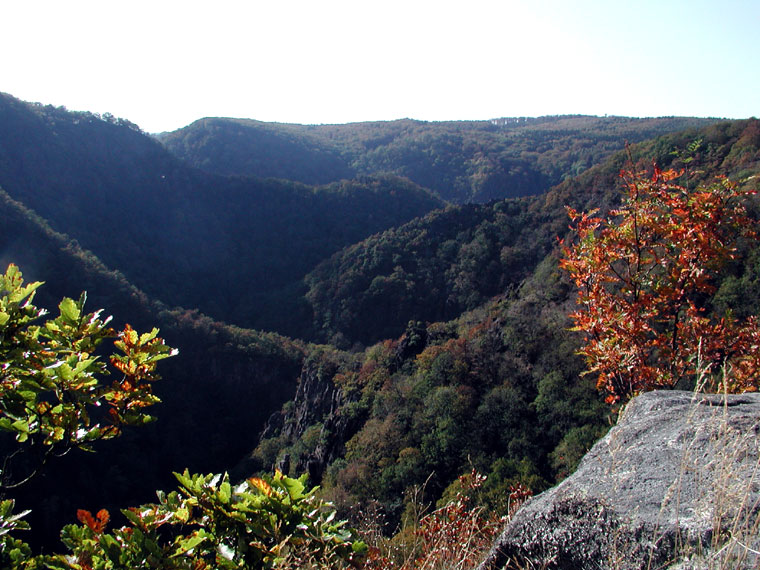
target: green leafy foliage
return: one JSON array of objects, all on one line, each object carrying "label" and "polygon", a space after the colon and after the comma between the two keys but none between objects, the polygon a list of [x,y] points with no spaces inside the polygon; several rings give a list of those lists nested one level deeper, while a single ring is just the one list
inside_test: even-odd
[{"label": "green leafy foliage", "polygon": [[[107,326],[110,319],[100,319],[100,312],[84,313],[85,293],[76,301],[65,297],[59,304],[59,317],[42,321],[47,312],[31,303],[40,282],[25,284],[20,270],[12,263],[0,278],[0,430],[14,435],[19,447],[5,458],[0,473],[3,488],[12,488],[26,482],[51,455],[61,455],[74,448],[90,450],[93,442],[119,436],[123,426],[147,423],[152,419],[144,409],[160,401],[152,392],[152,383],[159,378],[155,370],[157,362],[176,353],[157,337],[158,329],[139,336],[128,324],[120,334]],[[101,341],[116,336],[115,346],[120,351],[111,356],[111,362],[121,376],[109,385],[102,380],[109,372],[106,364],[96,353]],[[33,458],[27,472],[16,473],[13,469],[19,454]]]},{"label": "green leafy foliage", "polygon": [[130,524],[109,532],[105,531],[109,516],[105,510],[94,516],[86,511],[79,511],[80,525],[69,525],[63,529],[62,540],[70,554],[46,557],[47,567],[61,569],[91,569],[151,568],[192,570],[209,569],[294,568],[299,567],[338,568],[358,565],[368,549],[346,525],[346,521],[336,520],[335,508],[316,497],[316,489],[306,490],[305,477],[294,479],[275,472],[274,477],[249,479],[234,486],[226,474],[197,475],[186,472],[176,475],[180,489],[168,493],[158,492],[158,502],[123,511]]},{"label": "green leafy foliage", "polygon": [[[143,424],[152,420],[145,410],[159,401],[153,393],[153,383],[159,379],[156,368],[158,362],[177,353],[159,338],[157,328],[141,336],[128,325],[119,333],[107,326],[110,319],[100,319],[101,311],[86,313],[84,309],[86,294],[82,294],[78,301],[66,297],[58,304],[58,317],[46,319],[47,311],[34,305],[34,297],[42,282],[25,283],[19,268],[11,263],[0,277],[0,430],[16,441],[2,440],[4,456],[0,468],[0,486],[4,495],[31,481],[52,457],[65,455],[73,449],[91,451],[93,443],[118,437],[125,426]],[[29,547],[15,533],[31,528],[24,519],[31,511],[14,514],[15,499],[4,499],[0,504],[0,559],[4,568],[35,568],[42,565],[41,559],[33,557]],[[100,354],[99,346],[106,338],[115,338],[115,351],[109,359],[118,375],[110,384],[104,380],[111,372]]]},{"label": "green leafy foliage", "polygon": [[32,560],[32,552],[29,546],[15,535],[18,531],[28,531],[30,527],[23,519],[30,511],[24,511],[20,513],[12,513],[16,502],[11,499],[0,500],[0,567],[16,570],[36,568],[36,564]]}]

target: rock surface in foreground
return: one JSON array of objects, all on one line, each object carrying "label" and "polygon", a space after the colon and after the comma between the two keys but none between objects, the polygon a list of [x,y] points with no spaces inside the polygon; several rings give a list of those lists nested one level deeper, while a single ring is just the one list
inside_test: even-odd
[{"label": "rock surface in foreground", "polygon": [[574,475],[531,501],[516,514],[479,570],[503,568],[582,569],[611,569],[632,570],[677,567],[681,570],[703,568],[760,568],[760,439],[760,394],[724,396],[672,391],[659,391],[642,394],[629,403],[616,426],[587,453]]}]

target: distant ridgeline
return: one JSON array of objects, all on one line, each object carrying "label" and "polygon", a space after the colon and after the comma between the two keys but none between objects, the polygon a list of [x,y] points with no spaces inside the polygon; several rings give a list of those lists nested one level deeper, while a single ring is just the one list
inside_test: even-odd
[{"label": "distant ridgeline", "polygon": [[206,171],[224,175],[246,175],[281,178],[312,184],[320,184],[364,174],[391,173],[406,177],[452,203],[481,203],[499,199],[539,194],[568,177],[574,176],[623,148],[625,142],[635,143],[670,132],[708,125],[716,120],[678,117],[643,119],[620,117],[595,117],[575,115],[534,118],[505,118],[488,121],[429,122],[409,120],[359,123],[341,125],[301,125],[218,118],[202,119],[182,129],[159,135],[159,139],[176,156]]},{"label": "distant ridgeline", "polygon": [[[472,463],[491,475],[493,501],[510,481],[525,480],[538,490],[566,472],[602,430],[604,411],[588,379],[578,379],[577,345],[565,316],[572,305],[569,284],[556,268],[556,238],[567,233],[566,204],[581,210],[614,205],[625,140],[643,140],[686,127],[691,128],[633,146],[634,159],[689,168],[707,178],[719,172],[743,179],[758,173],[760,127],[757,121],[559,117],[522,121],[428,123],[403,121],[332,126],[275,125],[250,121],[206,119],[156,140],[126,121],[26,103],[0,94],[0,263],[17,262],[28,281],[46,281],[36,304],[54,309],[54,300],[88,291],[88,305],[142,329],[155,325],[180,354],[162,367],[156,423],[86,457],[70,454],[24,494],[23,508],[33,508],[33,528],[55,532],[81,508],[112,510],[153,499],[153,490],[172,486],[170,471],[224,471],[237,465],[242,476],[253,467],[268,469],[289,454],[291,468],[309,469],[333,491],[351,500],[378,498],[397,516],[403,508],[403,491],[437,471],[428,488],[433,499]],[[731,269],[714,302],[747,312],[757,308],[760,256],[746,251]],[[310,401],[310,385],[336,397],[328,403]],[[263,442],[258,437],[271,417]]]}]

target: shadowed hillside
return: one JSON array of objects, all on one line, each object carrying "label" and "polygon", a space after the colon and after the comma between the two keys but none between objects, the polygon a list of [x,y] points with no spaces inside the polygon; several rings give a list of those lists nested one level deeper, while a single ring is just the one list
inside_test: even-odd
[{"label": "shadowed hillside", "polygon": [[4,94],[0,98],[0,184],[9,195],[41,215],[56,230],[68,234],[153,297],[175,305],[197,308],[216,318],[241,325],[283,331],[300,337],[309,334],[300,328],[304,307],[298,305],[296,292],[301,278],[326,256],[373,233],[402,223],[443,205],[440,200],[408,181],[386,176],[313,187],[286,181],[220,177],[193,169],[169,154],[162,146],[130,125],[116,120],[104,120],[94,115],[26,104]]}]

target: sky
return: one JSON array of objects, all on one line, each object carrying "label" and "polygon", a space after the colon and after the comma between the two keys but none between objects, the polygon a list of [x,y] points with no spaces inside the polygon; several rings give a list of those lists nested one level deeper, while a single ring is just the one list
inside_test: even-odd
[{"label": "sky", "polygon": [[425,120],[476,120],[502,117],[570,114],[645,116],[683,115],[733,118],[760,117],[760,0],[433,0],[268,0],[129,0],[3,0],[0,4],[0,91],[24,100],[113,115],[130,120],[148,132],[173,131],[203,117],[220,116],[305,124],[339,123],[406,118]]}]

